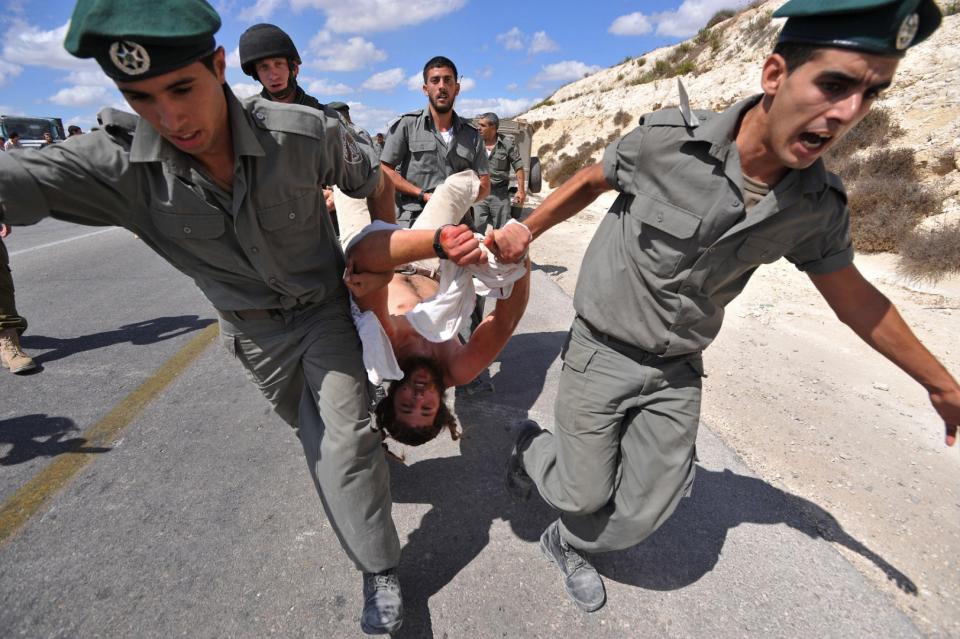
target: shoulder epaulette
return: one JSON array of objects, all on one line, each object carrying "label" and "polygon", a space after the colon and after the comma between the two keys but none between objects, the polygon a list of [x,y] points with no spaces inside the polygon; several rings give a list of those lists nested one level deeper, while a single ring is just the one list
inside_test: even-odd
[{"label": "shoulder epaulette", "polygon": [[138,125],[140,116],[108,107],[101,110],[97,115],[97,119],[103,129],[107,134],[115,139],[121,140],[129,145],[132,141],[134,132]]},{"label": "shoulder epaulette", "polygon": [[339,116],[330,115],[329,109],[322,111],[304,105],[280,103],[262,99],[249,101],[246,106],[253,117],[255,123],[268,130],[278,131],[312,137],[316,139],[323,139],[325,129],[330,119],[339,120]]},{"label": "shoulder epaulette", "polygon": [[[687,125],[679,108],[674,107],[657,111],[643,115],[640,119],[639,124],[643,126],[673,126],[686,127]],[[692,111],[702,123],[709,119],[715,114],[710,111],[700,109]]]}]

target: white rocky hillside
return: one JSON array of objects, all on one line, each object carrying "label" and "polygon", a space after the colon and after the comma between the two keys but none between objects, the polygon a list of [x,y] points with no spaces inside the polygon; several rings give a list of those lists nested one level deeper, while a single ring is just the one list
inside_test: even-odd
[{"label": "white rocky hillside", "polygon": [[[784,2],[773,0],[743,11],[678,45],[657,49],[564,86],[538,106],[518,117],[535,127],[533,150],[544,149],[540,154],[545,176],[587,144],[593,143],[592,160],[600,159],[603,140],[633,128],[642,114],[678,103],[677,76],[689,92],[691,107],[718,110],[759,91],[759,78],[762,61],[771,50],[783,21],[769,17]],[[890,143],[895,146],[914,148],[922,179],[939,187],[945,197],[943,211],[950,220],[960,218],[960,24],[960,14],[945,17],[942,27],[927,41],[911,49],[900,66],[893,86],[876,105],[887,108],[906,133]],[[581,165],[591,161],[582,154],[577,163]],[[940,2],[941,9],[955,3]]]}]

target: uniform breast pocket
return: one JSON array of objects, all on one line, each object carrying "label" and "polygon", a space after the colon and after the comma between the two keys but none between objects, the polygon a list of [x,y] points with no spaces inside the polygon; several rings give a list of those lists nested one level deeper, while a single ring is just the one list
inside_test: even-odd
[{"label": "uniform breast pocket", "polygon": [[738,248],[736,254],[738,260],[752,265],[756,265],[774,262],[783,256],[789,250],[789,246],[771,239],[758,236],[749,236]]},{"label": "uniform breast pocket", "polygon": [[273,233],[282,233],[288,229],[294,232],[299,232],[307,227],[314,226],[316,221],[316,211],[320,204],[317,192],[310,192],[299,197],[282,203],[257,209],[257,214],[261,227],[266,231]]},{"label": "uniform breast pocket", "polygon": [[701,217],[694,213],[659,200],[637,197],[630,206],[631,217],[638,223],[634,230],[637,236],[638,262],[644,267],[662,277],[670,277],[676,274],[685,260],[692,262],[698,254],[698,238],[696,234],[701,222]]}]

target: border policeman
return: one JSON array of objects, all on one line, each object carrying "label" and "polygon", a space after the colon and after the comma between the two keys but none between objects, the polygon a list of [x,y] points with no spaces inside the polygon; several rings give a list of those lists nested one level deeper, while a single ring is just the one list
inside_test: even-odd
[{"label": "border policeman", "polygon": [[[488,196],[473,207],[475,230],[480,233],[484,233],[488,224],[498,230],[511,219],[511,206],[523,206],[525,199],[525,177],[522,160],[519,151],[512,141],[499,134],[499,118],[495,113],[489,112],[480,116],[478,120],[478,129],[483,139],[489,163],[491,192]],[[511,198],[509,191],[511,167],[517,175],[517,192],[515,198]]]},{"label": "border policeman", "polygon": [[[820,156],[862,119],[882,90],[889,86],[905,49],[926,39],[942,21],[933,0],[790,0],[773,15],[787,18],[775,49],[762,65],[761,92],[717,114],[681,108],[646,115],[638,128],[607,148],[601,163],[583,169],[546,200],[527,221],[533,238],[577,212],[610,187],[620,192],[586,252],[574,299],[576,316],[567,341],[552,434],[527,421],[522,425],[508,465],[507,487],[521,499],[535,485],[544,499],[562,513],[541,537],[541,548],[560,568],[568,594],[583,610],[595,610],[605,603],[604,584],[584,553],[621,549],[637,544],[666,520],[693,483],[702,373],[701,352],[719,332],[725,305],[738,295],[758,266],[785,257],[807,274],[839,318],[857,335],[923,385],[945,425],[947,446],[954,445],[960,414],[960,385],[911,332],[889,300],[866,281],[854,265],[845,192],[839,179],[826,171]],[[492,239],[505,259],[518,259],[532,238],[520,225],[508,225]]]},{"label": "border policeman", "polygon": [[292,40],[287,33],[275,25],[266,23],[260,23],[250,27],[241,35],[239,43],[239,53],[243,72],[261,83],[262,87],[261,96],[270,100],[307,106],[322,110],[323,106],[318,100],[304,91],[297,83],[297,77],[302,60]]},{"label": "border policeman", "polygon": [[449,58],[437,56],[427,62],[423,69],[423,92],[428,98],[428,108],[404,114],[391,125],[380,157],[384,173],[394,185],[398,196],[399,211],[397,223],[405,227],[411,226],[430,197],[430,193],[450,175],[472,168],[480,177],[481,185],[477,201],[484,199],[490,192],[488,161],[479,132],[466,120],[457,115],[453,109],[460,87],[456,66]]},{"label": "border policeman", "polygon": [[379,436],[370,426],[365,370],[343,283],[344,257],[324,206],[320,183],[336,184],[348,195],[367,199],[372,211],[393,217],[392,190],[381,178],[371,147],[344,127],[337,116],[254,97],[240,103],[225,83],[225,52],[213,40],[221,19],[205,0],[148,0],[84,0],[75,7],[64,45],[76,57],[95,59],[140,117],[109,109],[101,111],[102,129],[44,149],[0,156],[0,221],[29,225],[48,215],[81,223],[124,226],[195,282],[219,312],[222,340],[283,419],[297,429],[311,474],[328,517],[346,553],[364,574],[362,629],[369,633],[394,631],[402,622],[402,603],[396,571],[401,549],[392,518],[388,471]]}]

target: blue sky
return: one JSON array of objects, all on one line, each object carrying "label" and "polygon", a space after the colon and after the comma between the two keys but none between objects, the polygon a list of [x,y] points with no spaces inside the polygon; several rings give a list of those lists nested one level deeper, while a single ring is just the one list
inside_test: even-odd
[{"label": "blue sky", "polygon": [[[745,0],[657,0],[639,3],[620,0],[532,2],[528,1],[421,0],[213,0],[224,22],[216,37],[228,54],[228,82],[241,97],[260,89],[241,71],[236,51],[240,33],[257,22],[271,22],[290,33],[302,56],[301,85],[322,102],[342,100],[350,104],[354,121],[375,133],[400,113],[425,106],[420,77],[423,64],[434,55],[447,55],[457,64],[463,86],[455,108],[467,117],[490,109],[506,117],[521,112],[567,82],[619,61],[692,36],[719,9],[742,6]],[[1,0],[0,29],[4,35],[0,52],[0,113],[59,117],[88,129],[95,124],[95,113],[105,105],[129,110],[112,84],[92,61],[72,59],[61,46],[74,3],[54,0]]]}]

